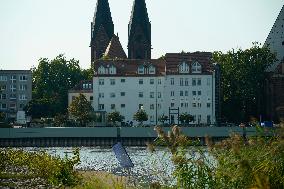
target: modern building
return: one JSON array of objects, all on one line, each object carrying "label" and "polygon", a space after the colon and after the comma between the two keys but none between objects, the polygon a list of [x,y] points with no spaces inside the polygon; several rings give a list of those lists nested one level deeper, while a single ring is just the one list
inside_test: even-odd
[{"label": "modern building", "polygon": [[15,120],[17,115],[18,110],[19,111],[23,111],[23,109],[32,98],[32,72],[29,70],[0,70],[0,110],[1,112],[5,112],[8,119]]},{"label": "modern building", "polygon": [[277,60],[267,71],[269,76],[267,80],[266,87],[266,115],[267,119],[273,120],[278,122],[280,119],[284,119],[284,64],[283,66],[284,60],[284,6],[283,6],[270,32],[266,40],[265,45],[270,48],[271,52],[276,53]]},{"label": "modern building", "polygon": [[184,53],[169,53],[160,59],[151,59],[151,23],[147,11],[145,0],[134,0],[133,6],[128,27],[128,59],[121,45],[118,35],[114,35],[114,27],[108,1],[106,0],[98,0],[95,15],[91,27],[91,61],[94,67],[93,90],[93,106],[96,112],[101,112],[101,116],[114,111],[119,111],[125,118],[125,122],[134,123],[133,116],[139,109],[145,110],[149,118],[146,124],[154,125],[157,124],[160,116],[164,115],[169,117],[169,123],[179,123],[178,117],[183,113],[187,113],[193,115],[196,120],[191,124],[213,124],[220,120],[220,68],[212,62],[212,53],[206,52]]}]

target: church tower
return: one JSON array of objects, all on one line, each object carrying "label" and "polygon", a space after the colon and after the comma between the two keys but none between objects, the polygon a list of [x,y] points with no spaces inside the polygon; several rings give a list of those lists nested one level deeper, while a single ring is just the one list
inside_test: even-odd
[{"label": "church tower", "polygon": [[97,59],[100,59],[104,54],[114,34],[114,26],[109,5],[108,0],[98,0],[97,3],[95,14],[93,20],[91,24],[91,41],[90,45],[91,49],[91,62],[92,62]]},{"label": "church tower", "polygon": [[130,21],[128,27],[128,58],[131,59],[151,59],[151,23],[150,23],[147,11],[145,0],[134,0]]}]

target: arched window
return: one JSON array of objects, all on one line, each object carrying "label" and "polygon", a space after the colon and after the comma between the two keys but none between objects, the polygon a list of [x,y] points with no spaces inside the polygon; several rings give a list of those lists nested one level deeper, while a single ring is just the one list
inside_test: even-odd
[{"label": "arched window", "polygon": [[112,75],[116,74],[116,67],[112,65],[109,67],[109,74],[114,74]]},{"label": "arched window", "polygon": [[179,65],[179,73],[189,73],[189,65],[185,62],[183,62],[183,63]]},{"label": "arched window", "polygon": [[151,65],[149,68],[149,74],[155,74],[156,72],[155,67]]},{"label": "arched window", "polygon": [[194,62],[192,65],[192,73],[201,73],[202,72],[202,68],[200,64],[198,62]]},{"label": "arched window", "polygon": [[142,65],[141,64],[138,68],[138,74],[144,74],[144,66]]},{"label": "arched window", "polygon": [[100,66],[98,69],[98,74],[105,74],[105,67],[104,66]]}]

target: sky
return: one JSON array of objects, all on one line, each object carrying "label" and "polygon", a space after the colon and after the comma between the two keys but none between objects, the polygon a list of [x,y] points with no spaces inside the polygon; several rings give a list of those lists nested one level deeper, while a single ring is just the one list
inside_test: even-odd
[{"label": "sky", "polygon": [[[149,15],[152,25],[152,58],[157,58],[167,53],[184,51],[188,52],[203,51],[220,51],[225,52],[234,48],[240,48],[244,49],[252,47],[252,42],[257,42],[264,43],[281,9],[284,4],[284,0],[146,0]],[[80,61],[81,68],[90,68],[90,27],[96,5],[96,0],[0,0],[0,69],[7,69],[11,70],[20,69],[28,69],[38,65],[39,58],[47,58],[52,59],[60,54],[64,54],[68,59],[73,58]],[[127,46],[128,34],[127,30],[131,12],[133,0],[109,0],[115,31],[119,35],[123,48],[127,53]]]}]

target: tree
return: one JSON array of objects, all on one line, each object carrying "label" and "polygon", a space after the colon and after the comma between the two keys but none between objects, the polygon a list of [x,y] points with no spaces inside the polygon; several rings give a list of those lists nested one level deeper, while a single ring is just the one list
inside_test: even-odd
[{"label": "tree", "polygon": [[134,114],[133,119],[138,122],[140,123],[141,126],[145,120],[146,122],[148,120],[148,116],[145,110],[139,109],[141,110],[139,110]]},{"label": "tree", "polygon": [[191,115],[187,113],[184,113],[179,116],[179,119],[183,125],[185,123],[188,124],[193,121],[194,121],[194,117]]},{"label": "tree", "polygon": [[93,110],[93,108],[91,104],[86,98],[83,94],[79,94],[79,96],[74,99],[70,105],[68,109],[71,116],[75,118],[75,120],[79,121],[81,126],[86,126],[86,124],[92,120],[92,116],[91,114]]},{"label": "tree", "polygon": [[4,112],[0,112],[0,122],[4,122],[5,120],[5,113]]},{"label": "tree", "polygon": [[39,116],[46,117],[52,117],[58,114],[66,114],[68,105],[68,90],[72,89],[72,88],[82,80],[91,79],[92,75],[91,69],[87,70],[82,70],[79,65],[79,61],[72,59],[68,60],[62,55],[58,55],[55,59],[51,60],[44,58],[40,59],[37,67],[32,69],[33,75],[33,100],[27,108],[32,116],[39,117]]},{"label": "tree", "polygon": [[108,123],[109,122],[113,123],[113,125],[116,125],[116,122],[121,122],[125,119],[124,116],[120,115],[120,112],[116,111],[111,113],[110,112],[107,116]]},{"label": "tree", "polygon": [[251,116],[256,117],[265,112],[265,81],[267,76],[266,71],[269,66],[276,60],[276,56],[270,52],[269,48],[265,47],[260,47],[260,44],[254,42],[253,45],[250,49],[244,50],[239,49],[230,51],[225,54],[221,52],[214,52],[213,57],[214,61],[220,64],[221,70],[221,76],[222,100],[222,108],[223,116],[229,121],[235,122],[248,121]]},{"label": "tree", "polygon": [[168,119],[168,116],[167,116],[163,114],[164,115],[161,115],[158,119],[159,122],[162,122],[163,126],[164,124]]}]

